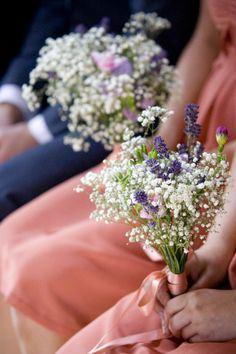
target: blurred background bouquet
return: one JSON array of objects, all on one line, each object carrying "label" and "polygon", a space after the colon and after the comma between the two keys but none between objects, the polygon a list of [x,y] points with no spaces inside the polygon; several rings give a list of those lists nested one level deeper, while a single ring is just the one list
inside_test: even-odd
[{"label": "blurred background bouquet", "polygon": [[123,136],[127,128],[135,133],[143,133],[147,128],[138,121],[138,117],[144,108],[155,105],[162,107],[166,104],[167,100],[177,81],[174,69],[170,66],[163,50],[154,40],[159,33],[170,26],[168,21],[159,17],[154,13],[147,14],[139,13],[131,16],[130,21],[125,24],[121,35],[115,35],[107,33],[106,26],[94,27],[87,31],[80,27],[80,33],[73,33],[54,40],[48,39],[45,46],[41,49],[36,68],[30,73],[30,84],[23,87],[23,95],[32,110],[36,109],[40,106],[42,99],[46,96],[50,105],[59,104],[62,110],[62,117],[68,120],[68,125],[71,135],[66,137],[65,141],[73,146],[76,151],[88,150],[90,146],[86,138],[91,137],[97,142],[101,142],[107,150],[112,150],[115,144],[123,141]]},{"label": "blurred background bouquet", "polygon": [[122,150],[114,160],[105,161],[104,169],[97,173],[89,172],[82,180],[83,184],[92,188],[90,199],[96,204],[96,209],[91,216],[98,221],[102,220],[106,222],[123,222],[132,226],[126,235],[130,242],[140,242],[145,247],[154,249],[160,253],[172,274],[183,274],[189,251],[193,248],[195,240],[204,241],[205,236],[213,226],[216,214],[223,210],[225,185],[228,183],[229,171],[228,163],[222,154],[223,147],[227,140],[227,132],[221,127],[217,132],[217,140],[220,145],[218,153],[211,153],[205,152],[201,143],[197,141],[201,127],[197,124],[198,106],[191,104],[186,107],[185,116],[185,124],[186,144],[179,144],[176,151],[170,151],[160,136],[156,136],[153,142],[145,138],[139,137],[134,137],[129,141],[122,144]]}]

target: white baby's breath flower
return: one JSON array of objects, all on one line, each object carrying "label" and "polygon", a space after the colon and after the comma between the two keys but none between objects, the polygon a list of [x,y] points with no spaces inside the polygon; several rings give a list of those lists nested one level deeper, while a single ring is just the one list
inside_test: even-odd
[{"label": "white baby's breath flower", "polygon": [[147,127],[153,124],[158,120],[160,121],[158,122],[165,122],[173,113],[173,111],[170,111],[166,109],[156,106],[152,106],[154,107],[150,107],[143,111],[137,120],[143,127]]},{"label": "white baby's breath flower", "polygon": [[84,191],[84,188],[80,185],[79,185],[74,188],[74,189],[76,193],[80,193]]}]

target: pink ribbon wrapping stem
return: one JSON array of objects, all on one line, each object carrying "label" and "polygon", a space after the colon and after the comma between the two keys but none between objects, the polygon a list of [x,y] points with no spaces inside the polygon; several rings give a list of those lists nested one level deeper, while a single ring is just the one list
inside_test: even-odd
[{"label": "pink ribbon wrapping stem", "polygon": [[[112,327],[109,330],[102,338],[100,341],[88,354],[108,353],[108,350],[123,348],[134,345],[141,344],[145,344],[171,337],[171,333],[164,327],[163,314],[164,307],[170,297],[169,292],[174,296],[182,294],[187,290],[187,279],[185,273],[179,274],[172,274],[167,267],[160,271],[155,271],[146,277],[130,302],[126,307]],[[106,337],[108,337],[116,327],[124,316],[135,303],[137,303],[138,308],[145,316],[149,316],[154,310],[160,315],[162,322],[162,330],[160,329],[134,334],[119,338],[110,338],[106,343]]]}]

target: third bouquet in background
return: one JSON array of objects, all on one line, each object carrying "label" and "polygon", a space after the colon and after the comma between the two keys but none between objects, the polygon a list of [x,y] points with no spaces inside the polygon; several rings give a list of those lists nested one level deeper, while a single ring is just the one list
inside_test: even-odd
[{"label": "third bouquet in background", "polygon": [[139,13],[132,16],[129,22],[125,24],[121,35],[114,35],[107,33],[104,27],[94,27],[84,33],[73,33],[54,40],[48,39],[46,45],[42,49],[35,69],[31,73],[29,86],[24,86],[23,93],[24,97],[28,102],[31,109],[38,108],[43,97],[46,96],[50,105],[59,104],[62,110],[62,116],[68,120],[68,125],[71,135],[66,138],[66,142],[71,144],[75,150],[88,150],[90,146],[87,137],[92,137],[96,141],[102,143],[107,150],[112,150],[115,144],[123,142],[123,136],[127,128],[136,133],[142,133],[146,128],[144,121],[142,126],[137,119],[142,111],[150,106],[164,107],[170,94],[177,82],[174,69],[170,66],[163,50],[154,40],[161,30],[169,27],[169,22],[159,17],[154,13],[149,14]]}]

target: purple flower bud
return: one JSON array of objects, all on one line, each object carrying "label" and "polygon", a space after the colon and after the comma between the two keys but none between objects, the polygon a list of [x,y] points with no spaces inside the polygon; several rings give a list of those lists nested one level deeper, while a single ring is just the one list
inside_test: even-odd
[{"label": "purple flower bud", "polygon": [[147,195],[144,191],[140,190],[140,191],[135,192],[134,197],[135,201],[140,204],[144,206],[147,205],[148,201],[148,199]]},{"label": "purple flower bud", "polygon": [[216,131],[216,140],[218,144],[218,145],[223,147],[227,142],[228,140],[228,136],[229,136],[227,128],[223,126],[219,126]]}]

